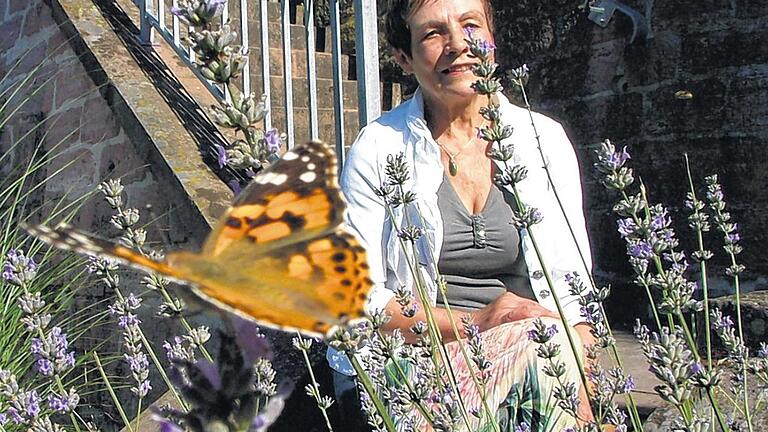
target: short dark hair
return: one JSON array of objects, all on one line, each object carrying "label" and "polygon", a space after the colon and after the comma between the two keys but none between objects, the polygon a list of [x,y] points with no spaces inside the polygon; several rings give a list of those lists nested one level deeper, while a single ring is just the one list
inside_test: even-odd
[{"label": "short dark hair", "polygon": [[[392,48],[401,50],[408,55],[411,56],[411,32],[407,22],[408,18],[422,6],[428,0],[387,0],[384,22],[384,34],[387,41]],[[491,32],[494,32],[494,9],[491,0],[483,0],[487,19]]]}]

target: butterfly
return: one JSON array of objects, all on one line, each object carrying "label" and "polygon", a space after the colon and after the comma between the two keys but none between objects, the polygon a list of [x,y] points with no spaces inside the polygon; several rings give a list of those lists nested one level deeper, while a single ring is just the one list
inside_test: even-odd
[{"label": "butterfly", "polygon": [[256,175],[218,222],[207,238],[200,252],[179,251],[168,253],[163,260],[152,259],[121,245],[97,238],[69,227],[24,226],[28,232],[53,246],[86,254],[111,258],[142,270],[157,273],[190,286],[196,295],[218,307],[231,311],[271,327],[296,330],[311,336],[324,336],[334,327],[365,316],[364,306],[372,286],[365,251],[356,238],[342,227],[346,205],[337,182],[337,165],[335,156],[326,144],[312,141],[286,152],[275,164]]}]

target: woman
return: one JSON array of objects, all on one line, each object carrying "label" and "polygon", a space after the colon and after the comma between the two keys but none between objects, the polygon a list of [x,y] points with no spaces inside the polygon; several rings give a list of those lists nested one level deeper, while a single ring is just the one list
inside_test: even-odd
[{"label": "woman", "polygon": [[[348,223],[367,248],[374,286],[368,310],[386,310],[392,317],[386,330],[402,329],[404,336],[416,321],[425,320],[423,307],[413,319],[403,316],[392,292],[399,286],[413,286],[412,277],[381,198],[373,192],[382,184],[387,156],[403,153],[409,164],[411,179],[405,188],[417,194],[416,206],[422,215],[424,235],[418,240],[426,282],[436,281],[435,267],[447,280],[447,301],[458,310],[455,315],[469,314],[484,333],[494,368],[492,404],[502,407],[515,384],[535,378],[542,383],[541,369],[534,352],[535,346],[525,336],[534,318],[545,318],[548,324],[560,322],[552,296],[559,297],[567,318],[585,344],[592,340],[588,325],[581,320],[577,298],[570,296],[565,274],[575,271],[585,276],[591,269],[585,269],[542,165],[546,163],[588,263],[591,267],[583,214],[579,170],[574,151],[560,124],[540,114],[533,114],[545,157],[543,164],[527,110],[511,105],[502,94],[498,96],[503,123],[515,127],[510,142],[515,144],[514,162],[528,167],[528,177],[517,186],[523,202],[540,210],[545,219],[533,229],[555,290],[551,293],[527,231],[514,228],[509,191],[499,189],[492,181],[499,168],[487,155],[487,143],[476,136],[484,121],[479,111],[488,101],[474,93],[472,66],[480,61],[470,54],[466,40],[468,30],[477,38],[494,41],[491,0],[392,0],[389,6],[385,31],[399,65],[418,80],[419,88],[413,98],[364,128],[350,150],[341,178],[341,186],[348,201]],[[435,318],[446,342],[455,340],[446,311],[437,307]],[[343,359],[330,354],[331,365],[338,371],[345,371]],[[406,223],[401,205],[393,216],[400,227]],[[568,415],[562,415],[548,425],[568,426]],[[427,287],[439,307],[446,299],[437,298],[434,282]],[[569,352],[561,327],[558,338],[564,352]],[[579,383],[578,372],[570,368],[568,380]],[[461,370],[464,361],[456,353],[454,365]],[[457,344],[446,344],[455,355]],[[528,417],[535,418],[543,413],[529,413]],[[473,385],[465,387],[471,394]]]}]

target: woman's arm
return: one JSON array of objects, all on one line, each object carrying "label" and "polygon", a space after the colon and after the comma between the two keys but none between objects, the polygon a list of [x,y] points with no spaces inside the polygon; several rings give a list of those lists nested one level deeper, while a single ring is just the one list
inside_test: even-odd
[{"label": "woman's arm", "polygon": [[[481,332],[502,324],[531,318],[544,317],[558,318],[557,314],[553,313],[536,302],[523,298],[511,293],[504,293],[493,302],[484,308],[474,312],[460,311],[452,308],[452,314],[458,329],[462,335],[462,317],[468,314],[472,315],[473,323],[479,326]],[[392,319],[384,326],[384,330],[390,332],[400,328],[407,343],[416,342],[417,338],[409,329],[419,321],[426,321],[426,313],[421,305],[414,317],[410,318],[403,316],[398,302],[394,298],[389,301],[385,309]],[[447,311],[441,307],[436,307],[432,309],[435,322],[441,333],[445,344],[456,340]]]}]

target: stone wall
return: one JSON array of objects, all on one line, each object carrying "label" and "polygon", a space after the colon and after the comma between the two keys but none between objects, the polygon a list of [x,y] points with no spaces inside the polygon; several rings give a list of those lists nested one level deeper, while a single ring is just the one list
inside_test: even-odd
[{"label": "stone wall", "polygon": [[[610,210],[614,199],[598,184],[593,168],[592,147],[606,137],[630,150],[633,166],[648,186],[651,200],[669,205],[683,246],[689,250],[693,237],[686,225],[682,201],[687,190],[683,154],[688,152],[701,196],[704,175],[719,173],[729,206],[743,236],[745,250],[739,259],[747,266],[746,289],[768,288],[768,264],[762,252],[768,238],[768,216],[764,210],[768,201],[768,154],[766,150],[768,115],[768,3],[761,0],[630,0],[622,1],[642,13],[650,5],[651,38],[630,44],[631,20],[618,12],[605,30],[587,19],[582,0],[560,0],[549,2],[525,0],[515,2],[496,1],[498,57],[503,67],[515,67],[525,62],[532,68],[528,90],[533,107],[562,121],[578,151],[586,194],[585,201],[597,277],[615,286],[611,309],[616,318],[631,318],[644,312],[637,296],[645,294],[628,284],[632,272],[624,258],[624,245],[615,231],[615,219]],[[725,260],[719,235],[708,235],[709,248],[716,252],[714,290],[722,295],[730,290],[722,271]],[[693,99],[675,98],[676,91],[691,91]]]},{"label": "stone wall", "polygon": [[[73,48],[82,41],[54,19],[51,3],[40,0],[0,0],[0,77],[5,76],[0,84],[1,106],[13,92],[3,91],[15,87],[27,77],[32,77],[12,99],[6,112],[10,119],[0,132],[0,152],[11,154],[0,169],[0,175],[7,175],[10,169],[26,163],[36,147],[55,156],[34,179],[33,186],[47,179],[32,197],[29,208],[43,205],[42,216],[55,206],[72,202],[92,192],[99,183],[108,178],[121,178],[125,187],[124,197],[127,206],[138,208],[142,213],[142,224],[154,220],[148,228],[148,239],[161,247],[193,247],[203,238],[208,228],[204,220],[196,219],[188,200],[168,178],[167,169],[155,163],[149,155],[151,142],[130,137],[123,118],[115,111],[116,98],[110,81],[98,78],[97,65],[85,60],[86,54]],[[99,194],[86,201],[72,222],[76,227],[108,237],[117,235],[109,222],[111,210]],[[76,350],[81,354],[97,343],[108,342],[99,349],[100,353],[116,352],[121,341],[119,329],[112,322],[92,332],[77,345]],[[146,299],[142,320],[154,323],[150,337],[158,348],[164,339],[181,332],[177,325],[153,317],[159,302],[151,297]],[[103,406],[112,406],[105,391],[89,397],[88,403],[97,411],[82,413],[97,415],[101,426],[109,430],[114,428],[109,419],[119,419],[116,412],[104,411]],[[81,293],[73,307],[79,309],[110,298],[112,293],[105,292],[103,284],[94,282],[93,286]],[[139,277],[123,272],[120,277],[126,290],[140,288]],[[131,373],[123,362],[112,362],[109,373],[128,378]],[[154,390],[150,395],[150,400],[165,390],[158,376],[152,375]]]}]

